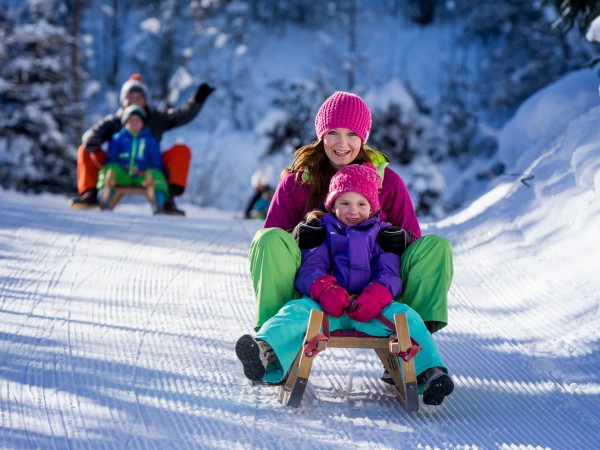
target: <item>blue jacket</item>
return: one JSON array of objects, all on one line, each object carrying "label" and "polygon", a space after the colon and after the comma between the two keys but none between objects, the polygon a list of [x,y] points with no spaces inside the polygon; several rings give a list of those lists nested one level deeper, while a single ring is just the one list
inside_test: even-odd
[{"label": "blue jacket", "polygon": [[369,283],[376,281],[386,286],[394,297],[400,294],[402,286],[402,282],[399,275],[400,271],[400,257],[392,253],[384,252],[376,242],[377,235],[381,229],[391,225],[379,220],[379,214],[367,220],[356,226],[346,226],[330,213],[321,216],[321,222],[327,233],[325,241],[318,247],[302,250],[302,263],[296,277],[295,286],[302,294],[310,296],[310,288],[315,279],[325,274],[333,274],[339,284],[351,294],[359,294]]},{"label": "blue jacket", "polygon": [[162,157],[159,146],[153,137],[148,127],[144,127],[136,136],[124,128],[113,136],[110,142],[107,154],[106,163],[117,163],[124,167],[132,173],[141,172],[151,168],[157,169],[162,171]]}]

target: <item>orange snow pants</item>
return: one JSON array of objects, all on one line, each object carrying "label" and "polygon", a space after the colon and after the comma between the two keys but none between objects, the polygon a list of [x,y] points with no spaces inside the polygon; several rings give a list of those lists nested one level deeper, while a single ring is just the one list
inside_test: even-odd
[{"label": "orange snow pants", "polygon": [[[176,144],[162,154],[163,164],[163,170],[169,184],[177,185],[184,190],[187,184],[187,181],[191,158],[191,151],[189,147],[183,144]],[[104,165],[106,157],[106,152],[101,150],[94,152],[90,154],[85,152],[85,147],[81,145],[78,149],[77,164],[77,180],[78,194],[80,195],[88,189],[96,188],[98,172]]]}]

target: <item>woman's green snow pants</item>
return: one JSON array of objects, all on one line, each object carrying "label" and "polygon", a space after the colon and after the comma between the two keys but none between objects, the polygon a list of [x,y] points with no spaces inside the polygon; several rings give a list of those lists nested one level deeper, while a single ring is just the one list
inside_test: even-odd
[{"label": "woman's green snow pants", "polygon": [[[403,292],[396,300],[409,306],[419,314],[424,321],[440,321],[439,330],[448,323],[447,306],[447,296],[453,276],[452,246],[450,240],[434,235],[428,235],[422,237],[409,246],[401,258],[401,271],[400,276],[403,282]],[[256,232],[249,251],[250,267],[256,301],[256,313],[255,330],[258,331],[264,323],[276,314],[288,301],[302,297],[294,288],[295,277],[301,263],[301,253],[294,238],[287,232],[278,228],[263,228]]]}]

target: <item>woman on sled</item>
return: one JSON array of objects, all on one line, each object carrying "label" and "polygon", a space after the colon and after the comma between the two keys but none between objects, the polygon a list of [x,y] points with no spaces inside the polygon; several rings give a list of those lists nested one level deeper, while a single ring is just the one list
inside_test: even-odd
[{"label": "woman on sled", "polygon": [[246,377],[254,381],[282,382],[303,343],[311,310],[323,310],[328,316],[330,330],[355,330],[374,336],[389,336],[393,330],[389,328],[395,314],[406,313],[412,338],[422,347],[415,357],[415,369],[423,391],[424,404],[438,405],[452,392],[454,386],[432,337],[420,316],[407,305],[393,301],[393,297],[400,293],[402,286],[400,275],[400,257],[396,254],[383,251],[376,241],[378,233],[391,225],[380,221],[378,191],[382,180],[371,162],[360,165],[353,164],[340,168],[332,178],[324,206],[327,212],[314,211],[309,214],[309,219],[318,217],[326,233],[325,241],[315,248],[302,250],[302,262],[294,284],[303,297],[286,303],[275,316],[265,322],[255,337],[244,335],[236,343],[236,354],[242,363]]}]

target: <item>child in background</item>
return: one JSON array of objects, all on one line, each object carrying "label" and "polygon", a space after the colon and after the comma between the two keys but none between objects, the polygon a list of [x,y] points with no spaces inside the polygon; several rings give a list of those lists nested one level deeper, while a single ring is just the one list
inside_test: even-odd
[{"label": "child in background", "polygon": [[[167,182],[162,170],[162,156],[158,145],[150,131],[145,125],[146,113],[142,108],[136,105],[131,105],[124,110],[121,117],[123,129],[112,137],[107,153],[105,166],[99,172],[97,187],[98,191],[97,198],[103,209],[107,208],[114,191],[113,186],[106,186],[106,179],[108,171],[112,169],[114,173],[114,184],[121,186],[142,186],[145,181],[145,173],[150,171],[154,184],[156,203],[154,207],[154,214],[159,213],[163,210],[165,202],[169,200],[169,191]],[[105,195],[105,189],[111,189],[110,195]]]},{"label": "child in background", "polygon": [[423,388],[423,402],[430,405],[439,405],[453,391],[454,385],[433,339],[420,316],[407,305],[392,301],[402,291],[402,281],[399,276],[400,268],[400,257],[393,253],[384,252],[375,240],[379,231],[390,224],[380,221],[378,193],[382,181],[373,164],[365,163],[361,165],[352,164],[339,169],[331,180],[324,206],[329,213],[311,212],[308,219],[319,216],[327,236],[324,242],[315,248],[302,250],[302,263],[297,275],[295,286],[305,297],[286,303],[277,314],[265,323],[255,337],[243,335],[236,344],[236,353],[243,365],[246,377],[252,380],[276,383],[283,380],[303,342],[311,309],[323,310],[329,317],[330,330],[355,330],[374,336],[388,336],[393,332],[377,318],[383,316],[393,322],[393,314],[406,313],[411,335],[423,349],[415,356],[415,368]]},{"label": "child in background", "polygon": [[269,185],[271,174],[271,168],[269,165],[268,167],[255,171],[251,179],[251,185],[254,189],[253,195],[248,202],[244,214],[245,219],[265,219],[275,190]]},{"label": "child in background", "polygon": [[260,194],[260,195],[254,203],[252,208],[250,212],[250,218],[254,219],[265,220],[270,204],[274,194],[274,189],[268,186],[265,186]]}]

